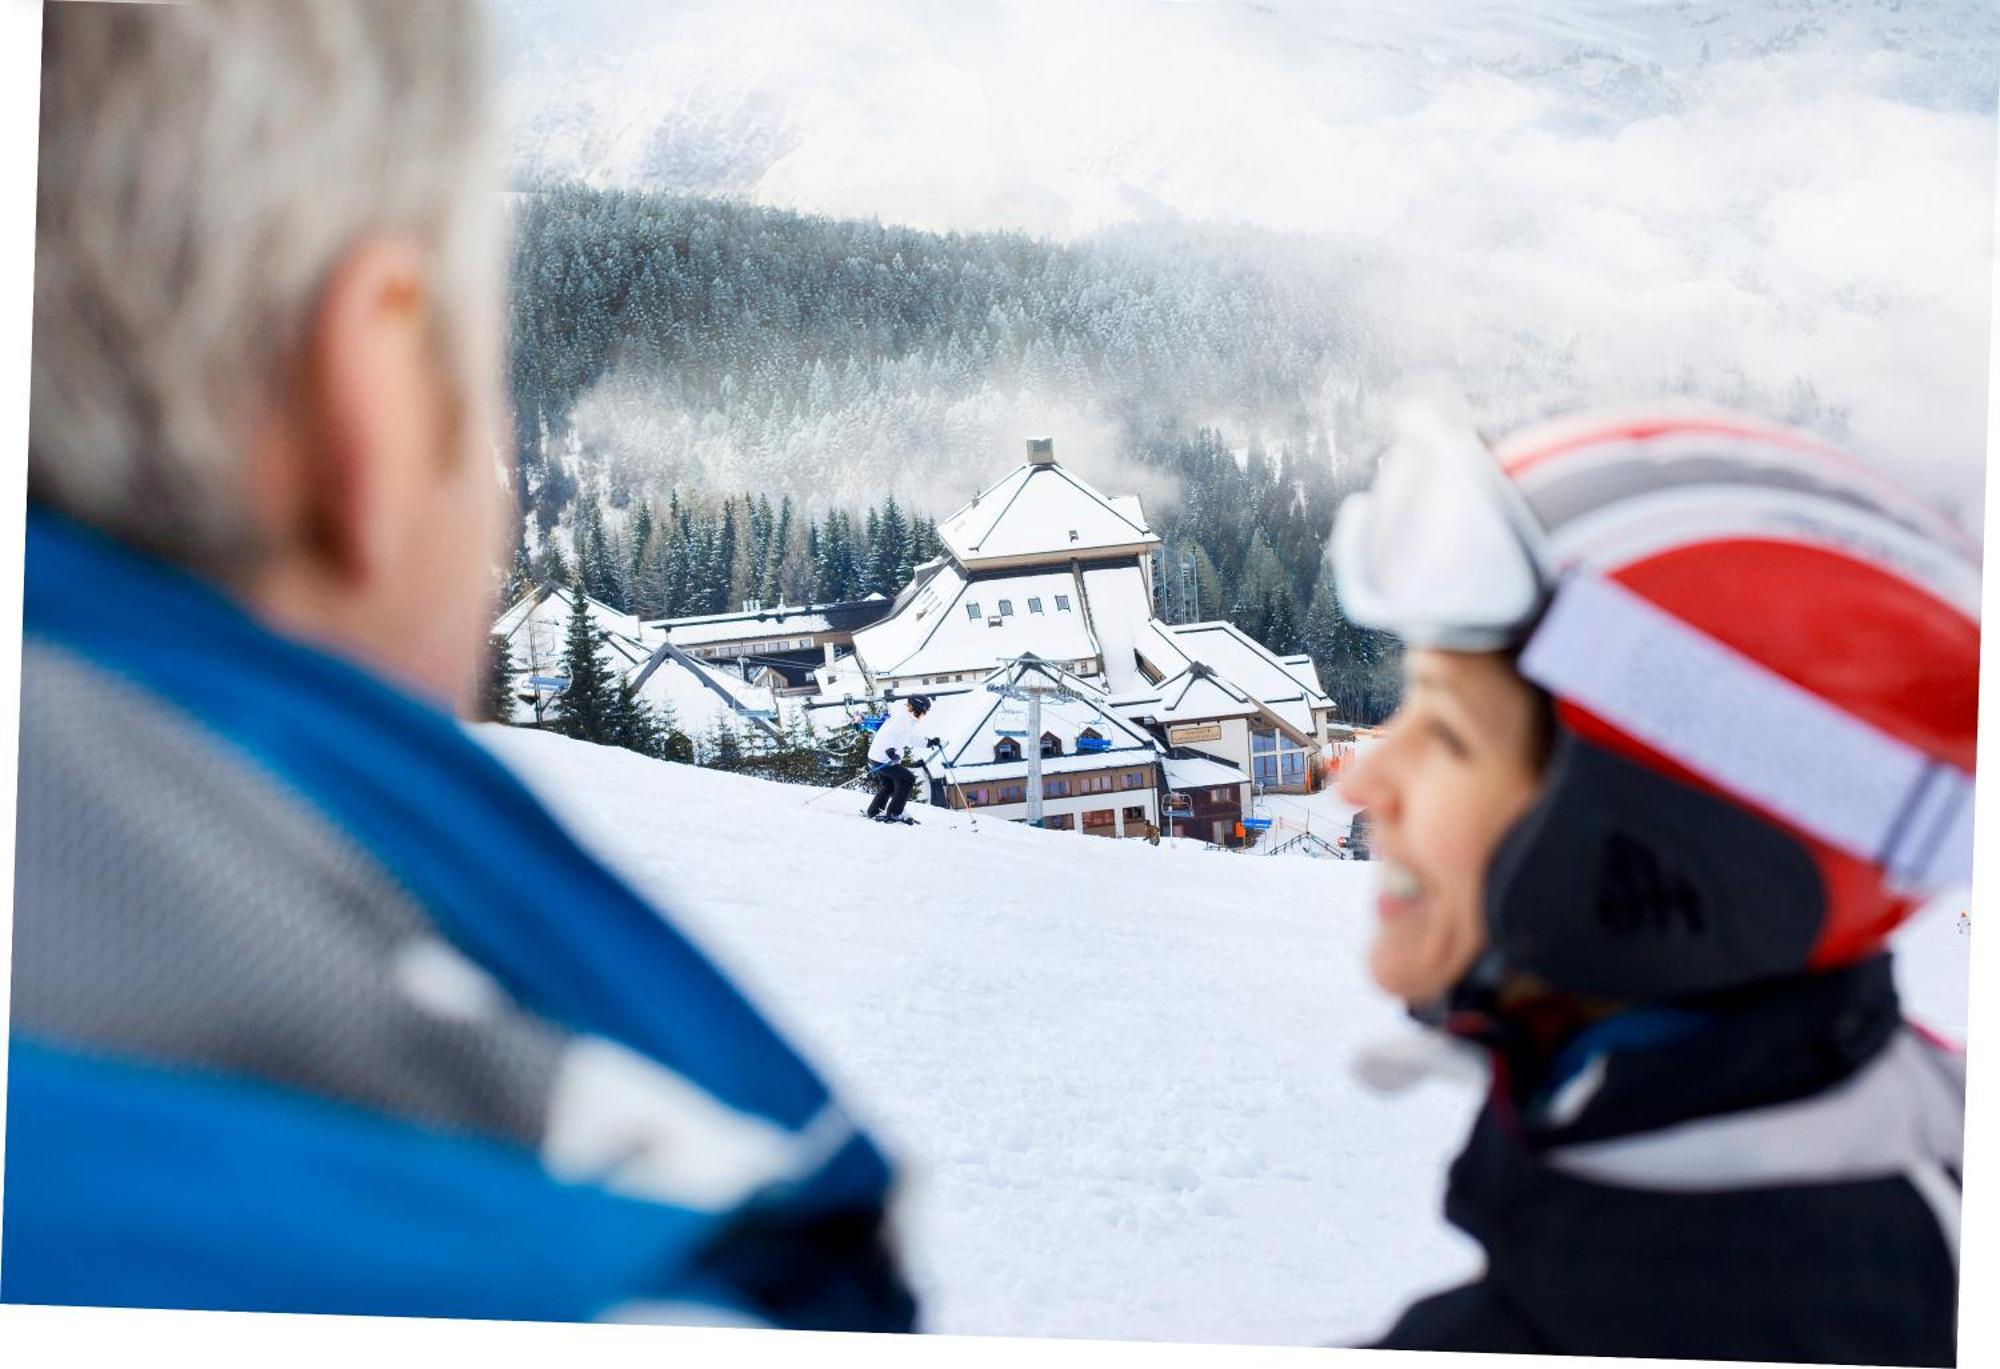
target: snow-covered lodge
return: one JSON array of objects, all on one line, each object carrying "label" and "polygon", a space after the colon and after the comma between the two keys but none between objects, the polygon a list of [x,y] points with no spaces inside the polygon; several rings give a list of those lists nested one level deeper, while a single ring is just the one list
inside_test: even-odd
[{"label": "snow-covered lodge", "polygon": [[[1152,734],[1110,709],[1102,689],[1030,654],[994,671],[976,685],[955,685],[937,693],[924,723],[945,745],[932,765],[939,782],[932,801],[1005,820],[1027,819],[1029,752],[1040,754],[1043,826],[1112,837],[1140,837],[1159,822],[1163,774],[1160,749]],[[1039,710],[1031,709],[1025,695],[1032,689],[1042,694]]]},{"label": "snow-covered lodge", "polygon": [[[1046,440],[1030,442],[1026,461],[937,527],[943,554],[921,566],[896,599],[769,609],[753,603],[734,613],[647,622],[588,600],[604,661],[697,739],[721,726],[776,729],[800,707],[823,734],[845,727],[878,703],[921,692],[936,700],[925,730],[942,744],[930,761],[934,801],[1011,821],[1027,817],[1029,758],[1040,757],[1044,824],[1094,835],[1136,837],[1152,829],[1220,844],[1239,844],[1257,792],[1301,792],[1314,787],[1329,738],[1341,731],[1309,657],[1280,657],[1227,621],[1169,625],[1154,614],[1153,553],[1161,544],[1135,496],[1108,497],[1058,463]],[[495,624],[513,658],[517,721],[534,722],[564,685],[564,641],[572,606],[570,591],[556,588],[523,598]],[[1041,696],[1039,728],[1029,724],[1028,693]]]},{"label": "snow-covered lodge", "polygon": [[[587,596],[585,602],[598,644],[598,656],[617,678],[633,684],[638,697],[698,742],[722,726],[763,730],[775,737],[782,695],[769,679],[752,679],[724,665],[701,660],[673,643],[662,629]],[[555,696],[567,687],[566,636],[575,601],[571,590],[559,587],[532,592],[509,607],[494,624],[493,633],[506,641],[511,671],[515,724],[540,724]]]},{"label": "snow-covered lodge", "polygon": [[[946,743],[946,798],[1020,817],[1017,770],[1026,771],[1005,743],[1040,746],[1048,782],[1069,792],[1045,795],[1045,813],[1109,835],[1162,820],[1173,834],[1233,843],[1253,789],[1297,793],[1312,787],[1334,710],[1308,657],[1280,657],[1226,621],[1171,625],[1155,617],[1152,554],[1160,544],[1136,496],[1108,497],[1055,460],[1052,442],[1030,441],[1026,461],[938,526],[943,555],[923,565],[878,621],[853,631],[853,651],[815,670],[816,709],[852,709],[860,702],[923,692],[939,698],[938,737]],[[1025,660],[1061,677],[1068,696],[1042,738],[1010,737],[991,701]],[[1150,776],[1157,796],[1139,803],[1126,783],[1139,772]],[[1098,733],[1087,753],[1073,745],[1087,728]],[[1077,785],[1089,785],[1095,804],[1076,802]]]},{"label": "snow-covered lodge", "polygon": [[767,607],[751,600],[738,612],[646,621],[642,627],[702,661],[730,661],[748,667],[741,674],[786,696],[816,693],[813,670],[852,652],[855,632],[883,618],[891,602],[877,593],[853,602]]}]

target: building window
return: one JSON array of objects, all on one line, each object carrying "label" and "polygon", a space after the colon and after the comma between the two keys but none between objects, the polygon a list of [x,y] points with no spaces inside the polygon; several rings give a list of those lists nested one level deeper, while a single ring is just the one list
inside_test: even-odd
[{"label": "building window", "polygon": [[1073,830],[1075,824],[1073,815],[1067,814],[1059,814],[1045,817],[1043,823],[1045,827],[1058,830]]},{"label": "building window", "polygon": [[995,761],[1003,763],[1020,761],[1022,757],[1022,749],[1019,742],[1012,738],[1004,738],[994,746]]},{"label": "building window", "polygon": [[1063,753],[1061,739],[1052,733],[1044,733],[1040,741],[1040,754],[1045,758],[1060,757]]},{"label": "building window", "polygon": [[1113,809],[1102,809],[1100,810],[1087,810],[1083,815],[1083,824],[1086,829],[1095,827],[1102,828],[1116,826],[1116,815]]},{"label": "building window", "polygon": [[1057,609],[1062,612],[1071,612],[1070,596],[1059,594],[1054,596]]},{"label": "building window", "polygon": [[1305,781],[1307,753],[1275,729],[1264,729],[1252,731],[1252,773],[1255,783],[1266,787],[1303,785]]},{"label": "building window", "polygon": [[998,612],[1001,617],[1013,616],[1013,608],[1011,600],[1005,599],[998,600]]},{"label": "building window", "polygon": [[980,607],[977,603],[968,601],[966,605],[966,611],[968,619],[974,621],[979,620],[981,616]]},{"label": "building window", "polygon": [[1036,614],[1038,615],[1043,613],[1042,600],[1038,597],[1030,597],[1027,601],[1028,608],[1031,614]]},{"label": "building window", "polygon": [[1146,810],[1139,806],[1128,806],[1123,809],[1123,817],[1128,823],[1146,821]]},{"label": "building window", "polygon": [[1044,798],[1067,798],[1070,794],[1070,782],[1066,780],[1054,779],[1044,781]]},{"label": "building window", "polygon": [[996,803],[1016,803],[1025,801],[1025,785],[1014,784],[998,786],[996,790]]}]

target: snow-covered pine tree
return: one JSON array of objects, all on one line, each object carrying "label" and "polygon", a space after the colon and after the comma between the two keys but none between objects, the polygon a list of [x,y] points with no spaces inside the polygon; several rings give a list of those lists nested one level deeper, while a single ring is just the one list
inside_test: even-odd
[{"label": "snow-covered pine tree", "polygon": [[515,703],[512,690],[513,668],[509,646],[506,638],[496,633],[488,636],[479,712],[480,720],[511,724]]},{"label": "snow-covered pine tree", "polygon": [[1279,583],[1266,591],[1262,642],[1279,655],[1293,655],[1301,650],[1300,629],[1291,590],[1288,583]]},{"label": "snow-covered pine tree", "polygon": [[650,500],[641,497],[636,503],[628,531],[630,559],[627,570],[627,582],[631,589],[631,597],[634,602],[627,605],[628,611],[638,611],[639,583],[644,573],[644,560],[654,528],[654,521]]},{"label": "snow-covered pine tree", "polygon": [[746,757],[742,739],[727,718],[719,718],[712,728],[702,747],[702,764],[709,768],[740,772],[745,768]]},{"label": "snow-covered pine tree", "polygon": [[552,712],[552,726],[561,734],[581,740],[607,744],[613,743],[620,712],[620,682],[601,657],[596,629],[580,575],[571,582],[572,609],[566,628],[564,660],[569,683],[556,698]]},{"label": "snow-covered pine tree", "polygon": [[738,524],[740,531],[735,543],[730,561],[726,603],[721,611],[734,612],[741,610],[746,602],[757,597],[763,552],[758,531],[759,516],[753,502],[745,497],[743,501],[745,513]]},{"label": "snow-covered pine tree", "polygon": [[1310,600],[1303,629],[1304,644],[1302,649],[1310,656],[1320,676],[1323,686],[1330,688],[1335,668],[1341,652],[1341,630],[1343,621],[1335,600],[1332,585],[1332,575],[1329,570],[1321,575]]}]

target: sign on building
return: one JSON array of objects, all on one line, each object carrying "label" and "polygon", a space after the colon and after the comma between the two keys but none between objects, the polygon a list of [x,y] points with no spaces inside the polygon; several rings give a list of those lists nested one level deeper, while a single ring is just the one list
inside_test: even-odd
[{"label": "sign on building", "polygon": [[1186,724],[1170,726],[1168,730],[1169,742],[1173,745],[1183,745],[1204,742],[1213,742],[1222,740],[1222,726],[1220,722],[1212,722],[1197,724]]}]

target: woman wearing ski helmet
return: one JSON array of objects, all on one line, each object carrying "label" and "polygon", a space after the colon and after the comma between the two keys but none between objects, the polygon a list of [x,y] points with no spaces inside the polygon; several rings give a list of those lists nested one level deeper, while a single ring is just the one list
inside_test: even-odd
[{"label": "woman wearing ski helmet", "polygon": [[1371,973],[1427,1021],[1490,1052],[1493,1082],[1471,1138],[1452,1169],[1445,1213],[1486,1248],[1482,1278],[1409,1307],[1383,1340],[1384,1347],[1895,1364],[1954,1363],[1963,1084],[1961,1060],[1902,1021],[1884,939],[1928,895],[1969,879],[1978,639],[1976,551],[1952,525],[1814,438],[1734,417],[1661,415],[1560,422],[1488,447],[1437,418],[1410,417],[1370,492],[1348,500],[1335,533],[1336,590],[1350,620],[1401,635],[1408,648],[1404,704],[1341,788],[1368,811],[1384,877]]}]

